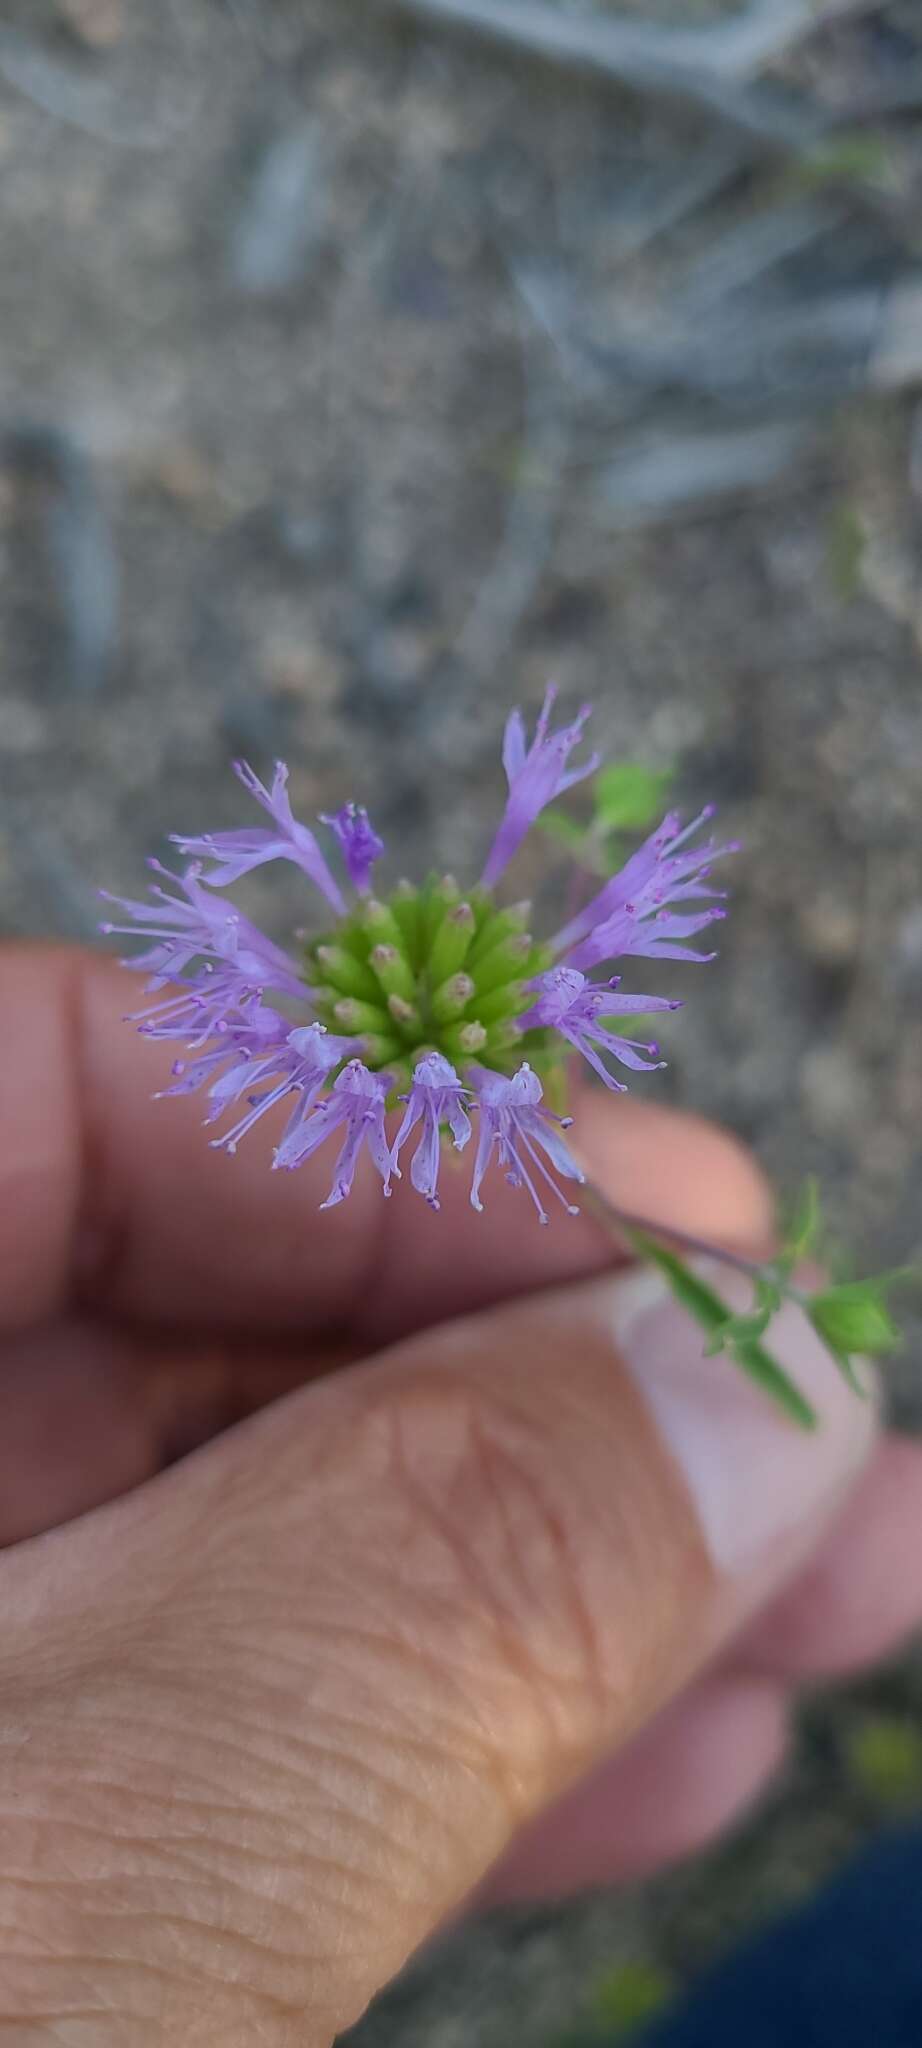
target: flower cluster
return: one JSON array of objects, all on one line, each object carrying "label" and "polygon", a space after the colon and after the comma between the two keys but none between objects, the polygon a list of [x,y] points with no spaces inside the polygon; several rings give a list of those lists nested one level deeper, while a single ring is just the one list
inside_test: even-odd
[{"label": "flower cluster", "polygon": [[[479,1211],[484,1174],[495,1159],[512,1185],[527,1189],[544,1223],[548,1192],[573,1213],[559,1182],[584,1178],[563,1137],[571,1120],[545,1105],[544,1094],[571,1050],[581,1055],[610,1090],[626,1086],[614,1070],[645,1071],[662,1064],[657,1044],[622,1035],[622,1020],[680,1006],[662,997],[620,993],[620,979],[592,975],[626,957],[708,960],[685,943],[723,914],[709,879],[713,862],[733,848],[698,836],[711,810],[684,827],[674,812],[550,942],[533,939],[527,904],[501,905],[493,893],[530,827],[549,803],[595,770],[597,757],[569,766],[582,738],[586,709],[569,726],[552,730],[553,689],[548,690],[531,745],[517,710],[507,722],[503,754],[509,796],[479,883],[464,893],[451,877],[432,877],[419,888],[403,881],[390,895],[372,893],[372,872],[385,850],[364,809],[351,803],[319,821],[330,829],[344,877],[340,882],[315,835],[293,817],[283,763],[268,789],[244,762],[235,771],[270,821],[263,826],[196,836],[172,835],[188,865],[177,875],[155,862],[149,903],[109,897],[123,915],[101,929],[143,938],[145,949],[125,964],[144,972],[155,1001],[132,1018],[148,1037],[182,1042],[189,1056],[176,1060],[168,1095],[206,1089],[208,1124],[236,1105],[244,1111],[215,1143],[230,1152],[267,1111],[284,1102],[290,1115],[274,1154],[274,1167],[294,1170],[334,1135],[340,1144],[325,1208],[348,1196],[361,1154],[369,1157],[387,1195],[412,1138],[411,1184],[436,1209],[442,1146],[462,1150],[476,1134],[470,1200]],[[325,905],[324,927],[297,961],[229,904],[224,888],[257,867],[280,858],[300,867]],[[391,1138],[385,1112],[401,1104],[405,1114]]]}]

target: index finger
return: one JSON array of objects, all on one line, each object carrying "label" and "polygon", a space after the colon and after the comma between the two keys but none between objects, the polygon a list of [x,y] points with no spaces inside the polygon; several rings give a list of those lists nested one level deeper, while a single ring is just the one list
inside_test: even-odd
[{"label": "index finger", "polygon": [[[436,1216],[404,1181],[386,1203],[377,1180],[359,1174],[349,1202],[321,1216],[318,1209],[329,1184],[330,1162],[311,1160],[295,1174],[272,1174],[270,1116],[233,1159],[209,1147],[195,1098],[150,1099],[169,1080],[170,1049],[142,1038],[123,1020],[134,990],[123,969],[74,947],[8,946],[0,964],[0,1330],[20,1329],[76,1302],[105,1314],[174,1326],[207,1324],[227,1329],[345,1333],[366,1346],[525,1290],[583,1276],[612,1264],[612,1240],[587,1214],[540,1228],[529,1205],[496,1174],[489,1185],[485,1216],[470,1210],[466,1176],[445,1174],[442,1209]],[[639,1212],[732,1244],[758,1241],[770,1226],[769,1197],[755,1167],[731,1139],[698,1121],[597,1091],[590,1096],[580,1129],[581,1150],[612,1200]]]}]

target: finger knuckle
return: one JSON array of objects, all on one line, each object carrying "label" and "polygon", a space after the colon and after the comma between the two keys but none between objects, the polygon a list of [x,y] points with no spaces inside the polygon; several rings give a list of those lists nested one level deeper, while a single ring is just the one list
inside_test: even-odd
[{"label": "finger knuckle", "polygon": [[536,1768],[559,1764],[561,1752],[585,1748],[588,1729],[611,1717],[612,1695],[619,1692],[624,1679],[591,1583],[585,1521],[565,1470],[556,1464],[540,1422],[509,1396],[463,1370],[430,1372],[423,1366],[374,1403],[366,1422],[385,1454],[389,1477],[387,1493],[400,1528],[391,1552],[400,1574],[403,1601],[445,1685],[451,1680],[507,1749],[509,1714],[514,1714],[520,1756],[530,1736]]}]

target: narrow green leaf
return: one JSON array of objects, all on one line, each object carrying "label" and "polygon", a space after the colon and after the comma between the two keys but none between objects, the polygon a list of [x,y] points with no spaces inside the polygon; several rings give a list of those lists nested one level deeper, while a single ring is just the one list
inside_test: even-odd
[{"label": "narrow green leaf", "polygon": [[744,1342],[729,1346],[729,1355],[756,1384],[760,1386],[793,1421],[806,1430],[814,1430],[818,1425],[818,1414],[772,1355],[756,1342]]},{"label": "narrow green leaf", "polygon": [[821,1218],[818,1181],[812,1174],[806,1181],[794,1210],[785,1242],[785,1252],[791,1255],[795,1261],[807,1255],[815,1245],[820,1228]]},{"label": "narrow green leaf", "polygon": [[715,1355],[732,1343],[758,1341],[766,1331],[775,1309],[774,1303],[771,1307],[763,1307],[748,1314],[729,1316],[719,1330],[715,1332],[706,1348],[706,1356]]},{"label": "narrow green leaf", "polygon": [[871,183],[876,186],[891,187],[895,178],[894,155],[890,139],[882,130],[842,130],[829,141],[821,143],[795,160],[789,175],[792,182],[804,187],[822,187],[831,183],[846,182]]},{"label": "narrow green leaf", "polygon": [[825,1347],[834,1363],[853,1392],[867,1400],[870,1389],[859,1377],[854,1359],[846,1352],[834,1347],[824,1339]]},{"label": "narrow green leaf", "polygon": [[[685,1263],[678,1255],[642,1232],[631,1232],[631,1242],[640,1255],[658,1267],[667,1279],[674,1295],[711,1338],[716,1337],[729,1320],[726,1305]],[[815,1411],[780,1365],[755,1339],[742,1339],[729,1345],[727,1354],[793,1420],[806,1429],[815,1429],[818,1419]]]}]

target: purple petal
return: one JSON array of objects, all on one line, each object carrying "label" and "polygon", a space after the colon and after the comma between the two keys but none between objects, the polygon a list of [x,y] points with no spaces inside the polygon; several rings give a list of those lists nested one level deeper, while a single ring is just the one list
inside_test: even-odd
[{"label": "purple petal", "polygon": [[561,793],[596,770],[600,757],[595,753],[580,769],[568,770],[567,763],[570,753],[580,740],[591,707],[583,707],[572,725],[550,733],[549,721],[556,694],[554,686],[548,687],[531,747],[527,749],[521,713],[515,710],[507,721],[503,749],[503,763],[509,786],[509,798],[482,875],[483,886],[492,887],[503,873],[530,828],[543,809]]},{"label": "purple petal", "polygon": [[612,1074],[600,1055],[604,1052],[633,1071],[649,1071],[666,1063],[655,1059],[658,1047],[624,1038],[609,1026],[608,1018],[622,1014],[673,1010],[682,1006],[669,998],[617,994],[611,985],[591,985],[578,969],[570,966],[554,968],[535,981],[536,1001],[524,1023],[555,1030],[582,1055],[609,1088],[622,1093],[626,1085]]},{"label": "purple petal", "polygon": [[416,1066],[404,1117],[394,1142],[392,1155],[395,1163],[404,1144],[419,1122],[422,1129],[411,1167],[411,1183],[426,1199],[431,1207],[438,1209],[437,1181],[441,1155],[440,1125],[448,1123],[456,1149],[461,1150],[471,1137],[471,1123],[464,1106],[469,1096],[451,1063],[441,1054],[434,1052],[423,1057]]},{"label": "purple petal", "polygon": [[[702,886],[714,861],[738,849],[737,841],[718,844],[711,839],[696,847],[688,847],[688,837],[713,816],[714,806],[708,806],[683,829],[679,813],[671,811],[628,862],[554,938],[555,949],[581,965],[588,964],[578,949],[598,928],[625,913],[636,923],[652,916],[670,903],[725,893]],[[616,949],[609,947],[606,952],[595,951],[592,958],[616,957]]]},{"label": "purple petal", "polygon": [[586,1178],[571,1156],[560,1133],[568,1121],[556,1117],[542,1106],[543,1091],[539,1078],[526,1063],[509,1079],[485,1069],[474,1069],[473,1081],[480,1123],[470,1196],[474,1209],[481,1210],[480,1190],[486,1169],[495,1152],[510,1184],[525,1187],[531,1196],[542,1224],[549,1221],[537,1182],[544,1184],[570,1213],[577,1213],[548,1171],[542,1152],[560,1175],[581,1182]]},{"label": "purple petal", "polygon": [[291,860],[305,872],[339,914],[346,912],[344,898],[313,833],[293,817],[287,789],[288,769],[283,762],[276,763],[271,791],[266,788],[245,761],[234,763],[235,771],[246,790],[272,817],[275,829],[255,828],[195,836],[170,835],[184,853],[215,863],[207,878],[209,887],[224,887],[259,866],[277,859]]},{"label": "purple petal", "polygon": [[374,830],[369,821],[367,810],[349,802],[334,814],[321,814],[321,821],[333,830],[343,856],[350,881],[358,893],[364,895],[369,894],[371,869],[384,852],[384,842]]},{"label": "purple petal", "polygon": [[331,1191],[321,1207],[326,1210],[346,1198],[351,1191],[357,1164],[364,1146],[382,1179],[384,1195],[389,1195],[391,1175],[399,1173],[387,1142],[384,1121],[388,1077],[370,1072],[361,1061],[352,1058],[335,1081],[330,1094],[317,1104],[290,1137],[286,1134],[275,1155],[274,1166],[291,1170],[304,1163],[337,1128],[343,1131],[343,1142],[335,1167]]}]

